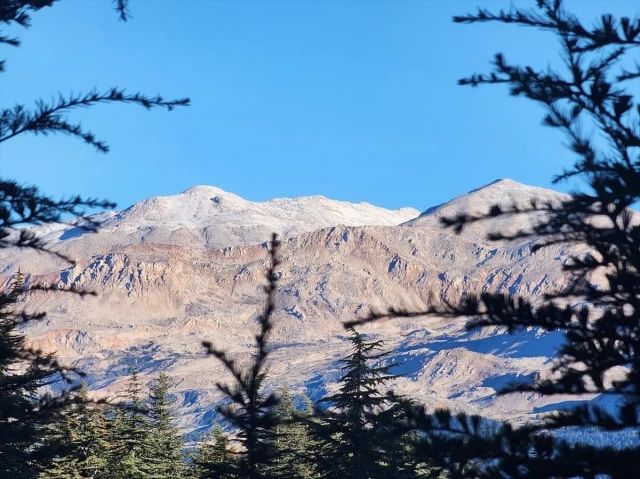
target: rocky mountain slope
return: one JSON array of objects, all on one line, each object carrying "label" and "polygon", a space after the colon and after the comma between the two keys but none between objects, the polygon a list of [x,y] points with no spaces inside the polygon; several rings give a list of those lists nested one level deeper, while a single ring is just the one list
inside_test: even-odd
[{"label": "rocky mountain slope", "polygon": [[[177,378],[176,392],[183,424],[188,431],[209,425],[218,395],[214,383],[225,379],[224,371],[213,358],[205,356],[200,344],[205,338],[241,356],[247,352],[256,329],[255,318],[262,304],[266,251],[264,242],[274,230],[283,237],[280,291],[278,292],[269,387],[287,386],[316,398],[333,387],[339,375],[336,362],[348,349],[341,322],[390,305],[420,308],[435,298],[456,300],[466,293],[490,291],[541,298],[545,292],[564,287],[568,279],[560,269],[569,252],[559,245],[532,254],[530,242],[489,242],[484,238],[490,229],[512,230],[535,218],[504,219],[474,224],[459,235],[440,226],[439,217],[463,211],[482,212],[495,202],[526,201],[533,197],[560,201],[564,195],[506,180],[498,181],[421,213],[408,207],[394,212],[363,203],[352,204],[316,197],[250,202],[214,187],[194,187],[177,196],[152,198],[120,212],[101,213],[105,226],[99,233],[84,233],[74,226],[53,225],[39,230],[55,248],[78,259],[72,267],[54,258],[29,252],[4,251],[0,257],[0,286],[7,283],[17,267],[30,274],[29,281],[92,289],[100,295],[82,300],[71,295],[31,293],[26,306],[48,311],[48,320],[25,330],[33,346],[57,352],[60,358],[85,370],[95,394],[115,395],[123,388],[126,373],[135,365],[146,382],[162,369]],[[433,406],[447,406],[521,422],[560,405],[565,398],[542,398],[531,394],[497,397],[494,392],[511,380],[547,374],[551,357],[562,337],[533,330],[519,335],[505,335],[499,329],[469,333],[464,330],[464,320],[432,319],[387,320],[361,329],[368,334],[386,340],[403,375],[392,384],[393,388]]]},{"label": "rocky mountain slope", "polygon": [[[261,243],[275,231],[283,238],[291,238],[301,233],[341,224],[353,226],[374,225],[393,226],[419,216],[419,211],[409,207],[391,211],[365,203],[352,204],[328,199],[322,196],[292,198],[279,198],[263,202],[251,202],[215,187],[207,186],[195,186],[178,195],[150,198],[122,211],[108,211],[93,216],[101,224],[100,235],[89,234],[81,228],[65,224],[57,224],[34,228],[55,249],[76,258],[86,258],[117,249],[125,245],[144,243],[171,244],[195,248],[221,249],[227,247]],[[18,264],[31,266],[32,255],[17,255],[13,251],[0,252],[0,272],[12,271]],[[66,264],[54,257],[37,256],[36,270],[62,267]]]}]

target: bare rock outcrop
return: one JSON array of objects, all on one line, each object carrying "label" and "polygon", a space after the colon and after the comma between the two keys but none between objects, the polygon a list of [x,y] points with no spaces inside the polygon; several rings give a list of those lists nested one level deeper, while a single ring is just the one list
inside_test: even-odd
[{"label": "bare rock outcrop", "polygon": [[[29,326],[25,332],[32,345],[57,353],[63,361],[82,367],[89,375],[92,388],[103,394],[114,394],[122,387],[124,376],[134,364],[148,380],[161,369],[176,377],[183,424],[189,431],[208,423],[217,395],[215,384],[225,373],[214,360],[205,356],[199,343],[205,338],[236,353],[247,352],[255,332],[255,318],[261,308],[266,256],[265,241],[274,230],[283,237],[270,387],[285,385],[316,397],[331,388],[338,376],[336,362],[346,351],[342,321],[392,306],[422,308],[437,298],[456,302],[462,295],[487,291],[529,296],[540,301],[545,293],[563,288],[569,279],[560,269],[570,251],[558,245],[533,253],[528,242],[489,242],[484,238],[492,228],[518,228],[535,221],[534,217],[476,223],[458,235],[440,226],[439,217],[464,211],[483,212],[494,202],[540,198],[560,202],[565,195],[502,180],[422,213],[411,209],[391,211],[365,204],[350,204],[317,197],[251,202],[213,187],[196,187],[173,197],[152,198],[123,211],[103,213],[104,227],[99,233],[85,233],[72,226],[49,226],[41,231],[56,249],[78,258],[73,267],[32,252],[3,252],[0,256],[0,285],[6,285],[16,268],[29,272],[29,281],[98,291],[98,296],[83,299],[63,294],[31,293],[26,306],[48,311],[47,321]],[[405,375],[393,384],[398,390],[430,404],[458,407],[499,418],[524,419],[550,400],[536,397],[497,398],[494,392],[511,379],[531,377],[545,370],[561,337],[535,332],[507,337],[500,330],[466,333],[463,320],[426,319],[386,320],[362,329],[388,342]]]}]

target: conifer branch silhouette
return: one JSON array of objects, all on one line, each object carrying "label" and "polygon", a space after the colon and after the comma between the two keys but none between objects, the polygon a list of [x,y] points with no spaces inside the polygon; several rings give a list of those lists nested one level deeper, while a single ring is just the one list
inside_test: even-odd
[{"label": "conifer branch silhouette", "polygon": [[37,101],[35,110],[29,111],[22,105],[17,105],[12,108],[6,108],[1,111],[0,118],[0,143],[24,133],[40,134],[44,135],[62,133],[75,137],[94,147],[100,152],[105,153],[109,151],[108,145],[103,141],[96,139],[95,135],[88,130],[84,130],[80,123],[71,123],[62,115],[72,109],[90,107],[102,103],[129,103],[141,106],[147,110],[157,107],[162,107],[170,111],[177,106],[188,106],[191,101],[187,98],[172,100],[165,100],[160,94],[153,97],[147,96],[140,93],[127,94],[125,90],[115,87],[103,93],[93,90],[85,94],[71,94],[67,97],[59,94],[57,100],[47,103],[42,100]]},{"label": "conifer branch silhouette", "polygon": [[[92,90],[85,94],[58,95],[57,99],[50,101],[38,100],[33,110],[22,104],[0,109],[0,144],[25,133],[44,136],[61,133],[79,139],[103,154],[110,150],[107,143],[96,138],[95,134],[83,127],[80,123],[71,121],[66,115],[76,108],[87,108],[106,103],[113,104],[134,104],[146,109],[163,108],[170,111],[179,106],[187,106],[191,103],[187,97],[168,101],[159,95],[150,96],[139,93],[127,93],[125,89],[114,87],[104,92]],[[23,227],[64,221],[69,216],[74,217],[73,226],[90,231],[96,231],[100,225],[98,221],[86,215],[87,210],[114,208],[115,204],[109,201],[77,196],[66,199],[56,200],[41,193],[37,187],[21,185],[14,181],[0,178],[0,248],[14,247],[27,248],[49,253],[72,263],[72,258],[48,248],[45,243]],[[29,29],[31,22],[31,13],[54,4],[55,0],[10,0],[0,5],[0,25],[17,24]],[[114,3],[122,21],[128,19],[128,0],[116,0]],[[20,41],[0,35],[0,41],[12,46],[20,46]],[[4,64],[0,62],[0,73]]]},{"label": "conifer branch silhouette", "polygon": [[120,20],[124,22],[128,21],[131,16],[128,9],[129,0],[111,0],[115,4],[114,8],[118,14]]},{"label": "conifer branch silhouette", "polygon": [[[35,478],[38,468],[50,459],[55,450],[44,446],[41,441],[43,427],[54,423],[66,407],[83,399],[72,393],[76,388],[70,386],[84,374],[75,368],[62,365],[54,355],[29,347],[17,329],[22,323],[43,320],[47,315],[43,312],[32,312],[20,308],[20,303],[31,293],[71,293],[83,297],[96,294],[73,287],[66,288],[56,285],[36,284],[18,272],[5,290],[0,291],[0,477]],[[13,180],[0,177],[0,249],[29,249],[52,255],[70,263],[74,260],[67,255],[51,248],[28,227],[65,222],[84,231],[94,232],[101,226],[95,217],[87,216],[87,211],[115,207],[113,202],[75,196],[58,200],[42,193],[37,186],[22,185]],[[33,110],[21,104],[0,108],[0,144],[27,133],[46,136],[52,134],[62,133],[81,140],[103,153],[110,151],[108,145],[79,123],[72,121],[66,116],[76,108],[86,108],[106,103],[134,104],[147,109],[159,107],[171,110],[175,107],[189,105],[189,99],[166,100],[159,95],[147,96],[141,93],[128,93],[123,89],[116,87],[101,93],[93,90],[86,94],[59,95],[58,99],[50,102],[38,100]],[[5,0],[0,2],[0,27],[16,25],[29,28],[31,24],[31,14],[54,4],[56,0]],[[127,0],[116,0],[115,5],[121,20],[128,20]],[[0,32],[0,45],[19,47],[19,39]],[[63,381],[63,392],[42,394],[42,388],[52,386]],[[5,72],[5,61],[0,58],[0,73]],[[3,164],[12,160],[4,154],[1,160]]]},{"label": "conifer branch silhouette", "polygon": [[[526,392],[547,395],[596,393],[621,400],[607,411],[587,403],[568,411],[550,414],[542,423],[518,430],[517,443],[537,450],[536,458],[514,454],[516,442],[501,450],[488,468],[482,455],[473,455],[478,460],[470,474],[493,477],[587,477],[604,474],[617,478],[633,477],[636,472],[634,458],[640,451],[640,445],[620,450],[607,447],[596,448],[557,440],[547,432],[568,427],[595,428],[605,431],[634,430],[640,428],[640,275],[640,229],[637,212],[630,210],[640,199],[640,107],[637,88],[628,87],[640,77],[640,64],[631,71],[621,67],[622,60],[640,49],[640,17],[617,19],[604,13],[596,25],[587,29],[574,15],[565,11],[560,0],[537,0],[537,11],[514,9],[493,14],[481,8],[477,14],[454,17],[454,23],[494,22],[529,26],[554,32],[560,40],[567,76],[550,69],[542,71],[509,63],[501,53],[495,56],[491,74],[475,74],[459,81],[460,86],[507,85],[512,96],[523,96],[543,106],[548,111],[542,124],[563,131],[569,139],[569,149],[579,157],[573,166],[555,177],[554,183],[576,178],[587,184],[591,192],[575,190],[569,199],[556,203],[536,201],[492,205],[487,212],[469,213],[442,219],[442,225],[459,233],[470,223],[529,213],[545,213],[516,234],[491,233],[488,240],[533,240],[532,252],[553,245],[588,245],[590,252],[584,255],[573,255],[563,268],[572,278],[567,289],[547,294],[540,305],[527,298],[488,293],[469,295],[456,302],[436,301],[423,311],[396,308],[372,313],[369,317],[346,324],[350,326],[392,317],[448,316],[469,318],[467,330],[498,326],[512,334],[531,327],[564,333],[565,340],[558,350],[553,369],[558,379],[511,384],[498,393]],[[606,139],[605,147],[595,141],[594,135],[585,133],[585,123],[595,127]],[[614,371],[623,371],[615,381],[606,378]],[[427,429],[432,424],[423,417],[420,428]],[[600,272],[605,282],[594,283],[595,274]]]},{"label": "conifer branch silhouette", "polygon": [[[268,343],[270,334],[273,328],[273,314],[275,310],[275,296],[279,277],[276,270],[280,263],[277,254],[280,243],[275,233],[270,242],[265,243],[268,249],[270,264],[266,273],[268,283],[264,288],[266,296],[264,309],[257,319],[260,330],[255,336],[255,350],[252,356],[252,364],[246,368],[242,368],[222,349],[216,347],[209,341],[202,342],[208,353],[220,361],[234,378],[233,384],[217,383],[218,388],[231,404],[217,407],[217,411],[238,431],[238,439],[244,451],[234,473],[251,479],[263,477],[260,471],[260,466],[266,464],[270,458],[271,450],[270,442],[277,419],[272,410],[279,402],[276,393],[264,394],[264,384],[268,373],[267,364],[269,353]],[[225,469],[217,472],[229,474],[228,468],[223,465]]]}]

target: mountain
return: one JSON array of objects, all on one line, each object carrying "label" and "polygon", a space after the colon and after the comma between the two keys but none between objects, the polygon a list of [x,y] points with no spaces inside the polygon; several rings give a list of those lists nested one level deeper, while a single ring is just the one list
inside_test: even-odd
[{"label": "mountain", "polygon": [[[265,241],[274,231],[282,238],[290,238],[303,233],[341,224],[356,226],[370,225],[393,226],[419,216],[419,211],[412,208],[404,208],[393,211],[377,207],[364,202],[356,204],[332,200],[319,196],[292,198],[279,198],[263,202],[252,202],[218,188],[209,186],[195,186],[178,195],[150,198],[122,211],[108,211],[93,215],[93,219],[101,223],[100,233],[93,234],[73,224],[56,224],[30,228],[47,241],[52,249],[76,258],[86,258],[129,245],[144,243],[171,244],[196,248],[218,249],[233,246],[256,244]],[[57,258],[38,256],[35,264],[28,263],[32,255],[15,255],[14,251],[0,251],[0,272],[12,272],[19,264],[40,270],[51,268],[62,267],[66,264]]]},{"label": "mountain", "polygon": [[[225,380],[224,371],[212,357],[205,356],[200,341],[207,339],[241,357],[250,348],[262,300],[266,255],[265,242],[274,230],[283,237],[280,288],[278,292],[269,387],[285,386],[316,398],[333,387],[340,374],[336,362],[349,350],[341,322],[387,306],[424,307],[436,297],[456,301],[464,294],[491,291],[542,299],[544,293],[564,287],[569,279],[560,267],[572,250],[558,245],[533,253],[531,241],[486,241],[486,234],[493,229],[516,229],[536,220],[536,216],[478,222],[457,235],[441,226],[438,218],[460,212],[484,212],[493,202],[529,202],[533,197],[560,202],[566,195],[508,180],[500,180],[421,213],[410,208],[390,211],[364,203],[353,204],[316,197],[251,202],[213,187],[198,186],[175,196],[151,198],[120,212],[101,213],[104,228],[97,233],[86,233],[74,226],[53,225],[39,230],[55,249],[78,259],[72,267],[54,258],[27,252],[4,251],[0,259],[0,284],[6,284],[17,267],[30,274],[29,281],[96,290],[99,296],[83,299],[68,295],[31,292],[27,305],[48,311],[48,321],[28,326],[25,333],[33,346],[58,353],[60,360],[83,368],[95,393],[113,395],[122,389],[128,370],[135,365],[146,382],[163,369],[178,380],[176,391],[183,425],[189,432],[209,425],[218,395],[214,383]],[[513,380],[549,375],[551,357],[563,337],[534,330],[511,336],[498,329],[465,332],[463,319],[430,318],[409,320],[387,320],[362,328],[363,332],[386,341],[403,376],[392,383],[394,389],[435,407],[447,406],[518,422],[528,420],[545,411],[562,406],[563,397],[545,398],[530,394],[496,397],[496,390]]]}]

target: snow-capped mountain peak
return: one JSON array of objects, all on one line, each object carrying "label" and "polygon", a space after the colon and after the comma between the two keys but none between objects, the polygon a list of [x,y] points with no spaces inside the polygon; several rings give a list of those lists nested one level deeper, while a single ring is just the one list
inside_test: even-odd
[{"label": "snow-capped mountain peak", "polygon": [[[255,331],[255,318],[262,304],[266,252],[262,244],[275,231],[288,240],[283,241],[273,343],[275,347],[269,385],[286,386],[314,397],[324,388],[330,388],[340,373],[336,361],[348,351],[341,322],[365,314],[372,308],[383,311],[391,306],[423,309],[434,298],[455,302],[465,295],[488,291],[543,300],[545,293],[566,287],[568,277],[561,266],[575,246],[556,245],[532,253],[529,241],[487,241],[486,235],[492,223],[479,221],[459,234],[442,228],[438,218],[460,212],[485,212],[491,204],[537,199],[563,199],[565,195],[501,179],[422,213],[409,208],[391,211],[364,203],[349,203],[318,196],[250,201],[216,187],[196,186],[176,195],[150,198],[120,212],[103,213],[104,227],[96,234],[85,233],[79,228],[45,230],[54,248],[78,260],[74,267],[56,258],[27,251],[0,251],[0,288],[19,267],[35,280],[54,285],[99,291],[99,297],[80,300],[73,295],[51,295],[46,302],[48,321],[30,325],[26,333],[33,347],[57,352],[63,361],[88,371],[92,388],[113,395],[122,390],[129,364],[137,364],[145,381],[162,369],[178,380],[182,423],[190,429],[204,425],[217,398],[216,382],[224,376],[219,365],[202,355],[201,340],[210,339],[235,353],[246,352]],[[405,376],[393,382],[393,389],[435,407],[454,407],[499,418],[522,419],[560,399],[496,396],[494,391],[512,379],[545,375],[549,359],[561,338],[533,331],[518,335],[505,335],[498,329],[467,333],[464,319],[422,318],[414,320],[392,320],[374,325],[369,331],[386,341]],[[527,218],[508,219],[509,226],[526,224]]]}]

